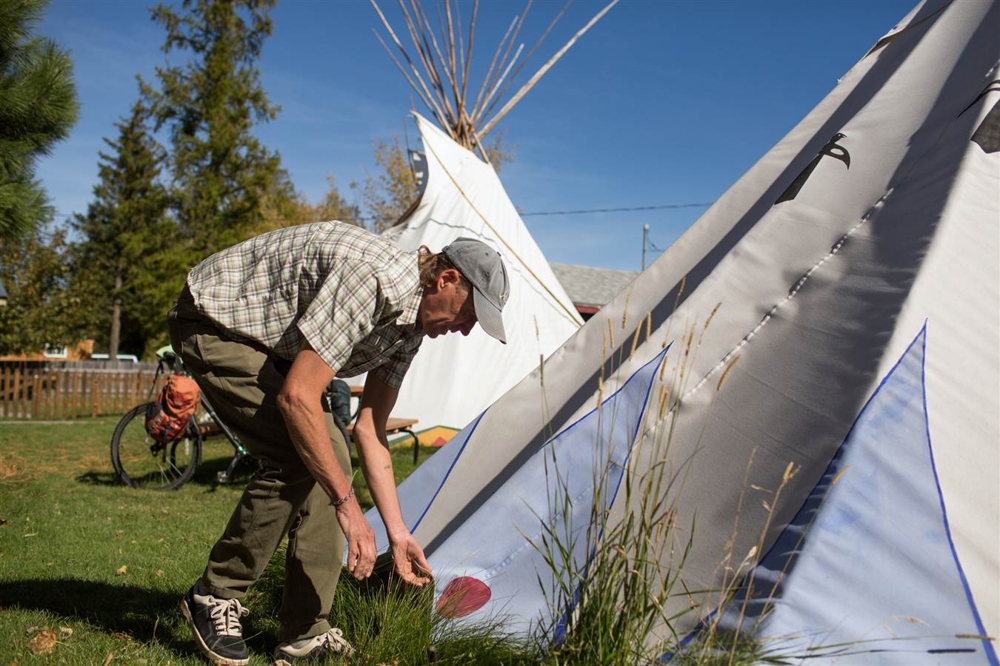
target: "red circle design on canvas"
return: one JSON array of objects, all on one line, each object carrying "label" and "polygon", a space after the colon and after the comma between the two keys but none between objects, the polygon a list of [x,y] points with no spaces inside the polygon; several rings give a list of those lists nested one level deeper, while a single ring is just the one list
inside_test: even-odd
[{"label": "red circle design on canvas", "polygon": [[453,619],[466,616],[482,608],[489,600],[491,596],[491,591],[488,585],[482,581],[472,577],[456,577],[448,583],[442,593],[436,605],[436,610],[438,614],[447,619]]}]

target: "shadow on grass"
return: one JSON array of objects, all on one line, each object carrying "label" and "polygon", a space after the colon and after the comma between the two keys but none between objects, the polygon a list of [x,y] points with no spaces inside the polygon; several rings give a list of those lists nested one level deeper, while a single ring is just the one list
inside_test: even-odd
[{"label": "shadow on grass", "polygon": [[106,486],[121,485],[115,472],[101,470],[99,471],[91,470],[79,475],[74,479],[79,483],[97,486]]},{"label": "shadow on grass", "polygon": [[[201,486],[209,490],[213,490],[219,486],[219,473],[226,471],[232,459],[231,457],[215,457],[204,461],[198,466],[193,477],[188,483],[197,486]],[[88,470],[74,478],[78,483],[96,486],[125,486],[112,470]],[[237,467],[233,478],[225,484],[243,488],[257,469],[257,463],[251,458],[245,458]]]},{"label": "shadow on grass", "polygon": [[[134,640],[145,643],[155,641],[181,656],[200,654],[179,608],[180,595],[172,592],[158,591],[131,586],[73,579],[46,580],[36,579],[0,583],[0,608],[42,611],[89,624],[110,634],[124,634]],[[262,652],[276,641],[272,631],[259,631],[251,618],[243,620],[244,635],[251,650]]]},{"label": "shadow on grass", "polygon": [[167,644],[189,641],[189,637],[184,633],[174,633],[184,628],[176,621],[180,618],[178,595],[170,593],[84,580],[68,579],[41,580],[35,579],[0,583],[0,606],[43,611],[85,622],[104,629],[111,633],[125,633],[137,640],[146,641],[154,639]]}]

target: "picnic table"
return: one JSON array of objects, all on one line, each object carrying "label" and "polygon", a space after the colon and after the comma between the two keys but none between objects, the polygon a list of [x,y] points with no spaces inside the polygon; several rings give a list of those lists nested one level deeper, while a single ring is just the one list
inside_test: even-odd
[{"label": "picnic table", "polygon": [[[418,422],[419,419],[398,417],[388,417],[386,425],[386,435],[405,434],[413,438],[413,456],[414,464],[418,463],[419,453],[419,439],[412,427]],[[355,385],[350,385],[351,398],[358,398],[358,407],[353,410],[351,416],[351,422],[347,425],[348,434],[353,438],[358,409],[360,408],[360,400],[364,390],[363,386]]]}]

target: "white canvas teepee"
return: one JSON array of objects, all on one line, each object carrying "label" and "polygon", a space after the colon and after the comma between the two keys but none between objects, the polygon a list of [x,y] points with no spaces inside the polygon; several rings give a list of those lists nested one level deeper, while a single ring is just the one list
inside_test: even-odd
[{"label": "white canvas teepee", "polygon": [[427,173],[420,202],[402,222],[384,233],[404,249],[413,251],[425,244],[435,253],[459,236],[469,237],[484,241],[501,253],[512,285],[509,300],[503,312],[508,341],[504,346],[477,327],[466,337],[455,335],[425,340],[402,385],[394,413],[419,419],[418,429],[441,425],[459,430],[526,375],[580,327],[582,320],[504,190],[495,171],[467,149],[459,146],[427,120],[414,113],[420,132]]},{"label": "white canvas teepee", "polygon": [[[535,545],[547,526],[581,533],[592,499],[608,506],[612,522],[630,511],[621,483],[659,469],[672,475],[664,493],[676,526],[694,528],[680,577],[686,590],[719,590],[734,574],[751,583],[733,605],[720,609],[718,593],[676,594],[662,601],[667,616],[690,609],[672,628],[683,633],[709,617],[753,633],[787,655],[822,647],[808,659],[849,663],[998,663],[994,637],[1000,635],[1000,73],[1000,2],[926,0],[880,40],[839,82],[829,95],[624,292],[590,320],[567,343],[417,470],[400,488],[401,505],[433,568],[439,596],[459,577],[479,581],[477,600],[489,599],[471,618],[502,611],[512,627],[527,632],[535,621],[549,627],[571,608],[549,608],[540,589],[549,574]],[[585,572],[592,550],[574,548],[578,572]],[[661,625],[647,640],[656,646],[668,634]],[[661,553],[663,571],[676,567],[668,549]],[[550,470],[558,463],[567,482],[556,483]],[[571,492],[571,511],[552,497]]]}]

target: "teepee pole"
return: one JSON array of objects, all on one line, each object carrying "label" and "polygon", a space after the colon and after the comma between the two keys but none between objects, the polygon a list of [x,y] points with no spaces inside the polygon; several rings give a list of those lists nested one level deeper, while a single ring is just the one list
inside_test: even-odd
[{"label": "teepee pole", "polygon": [[[572,0],[566,2],[528,52],[528,54],[514,70],[506,84],[499,88],[496,98],[488,105],[484,104],[480,111],[479,120],[489,115],[498,102],[505,94],[510,85],[518,76],[553,29],[563,17],[571,5]],[[525,14],[528,8],[526,7]]]},{"label": "teepee pole", "polygon": [[619,1],[613,0],[596,15],[545,64],[521,88],[479,132],[481,136],[485,136],[520,100],[569,49],[580,37],[584,34]]},{"label": "teepee pole", "polygon": [[450,0],[442,0],[436,5],[440,34],[432,25],[420,0],[397,0],[409,37],[417,53],[414,59],[410,57],[376,0],[369,0],[400,54],[400,59],[376,31],[377,38],[408,82],[451,138],[464,147],[475,150],[489,163],[482,140],[496,125],[569,49],[584,34],[619,1],[613,0],[588,22],[517,91],[488,122],[482,123],[502,101],[508,89],[536,51],[568,9],[568,1],[523,58],[525,46],[516,42],[534,0],[526,0],[524,11],[513,19],[496,48],[474,100],[469,104],[468,93],[479,0],[474,0],[468,34],[468,51],[463,43],[460,6]]},{"label": "teepee pole", "polygon": [[413,75],[412,79],[378,33],[375,33],[383,47],[411,85],[426,104],[438,118],[440,122],[444,123],[447,117],[424,82],[419,71],[413,63],[382,11],[375,0],[370,1],[399,51],[401,52]]}]

